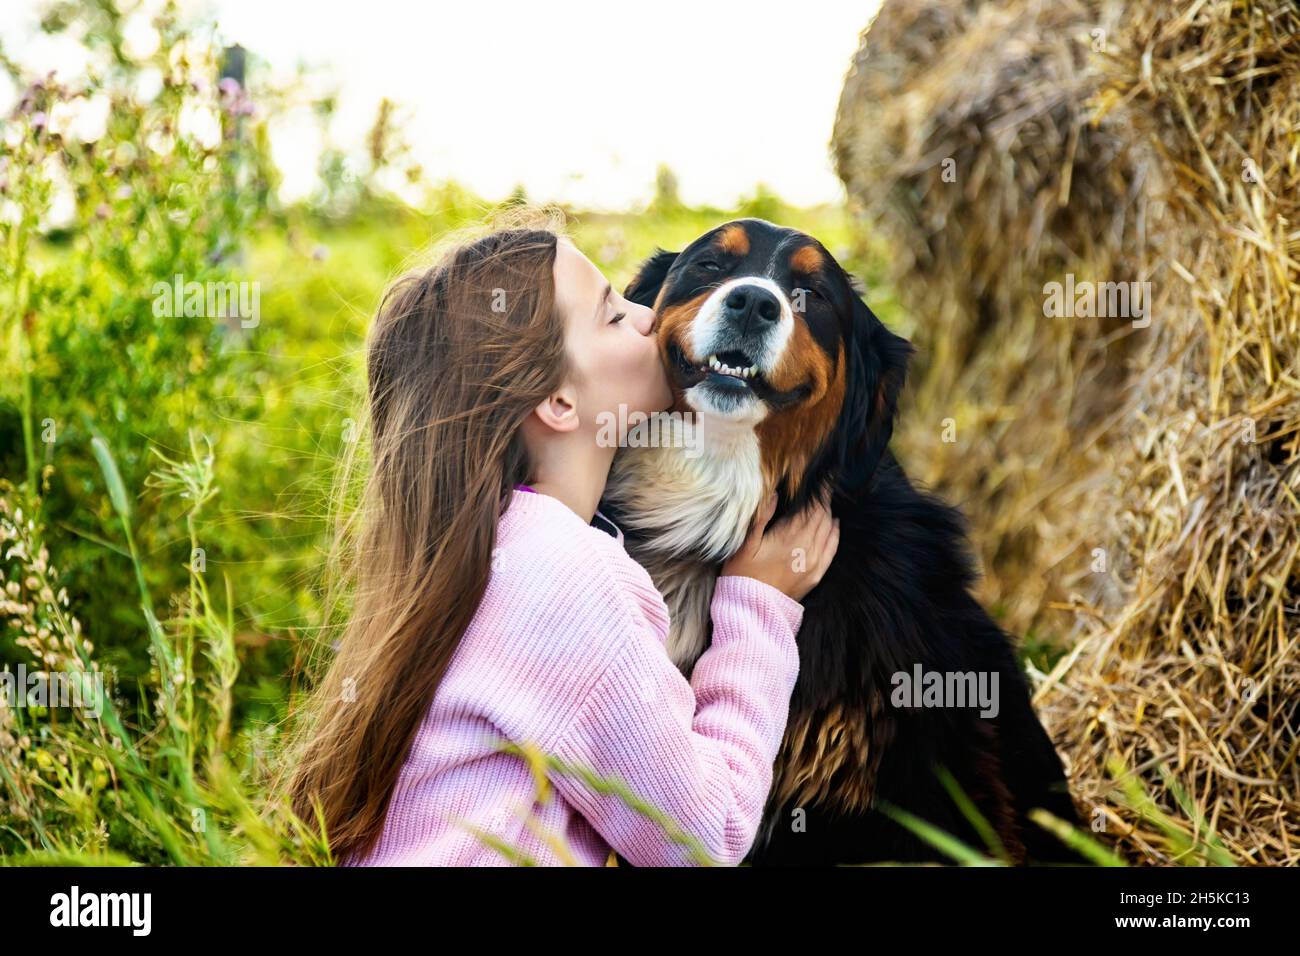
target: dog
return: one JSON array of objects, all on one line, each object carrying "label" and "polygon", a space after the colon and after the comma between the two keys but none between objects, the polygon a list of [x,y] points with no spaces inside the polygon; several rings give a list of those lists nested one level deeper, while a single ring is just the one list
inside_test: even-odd
[{"label": "dog", "polygon": [[[648,570],[670,609],[669,655],[687,678],[711,639],[710,602],[721,563],[739,549],[768,490],[778,491],[775,523],[828,490],[841,535],[837,553],[818,585],[803,600],[805,611],[798,637],[800,669],[762,823],[745,862],[754,866],[953,861],[885,811],[897,807],[980,850],[1020,863],[1083,861],[1026,815],[1037,806],[1076,826],[1079,822],[1060,759],[1035,713],[1011,641],[971,594],[976,573],[961,512],[912,484],[888,448],[913,346],[882,324],[863,301],[864,288],[813,236],[760,219],[744,218],[722,224],[675,253],[657,247],[625,289],[625,298],[656,310],[654,331],[673,391],[672,428],[699,428],[699,452],[690,456],[676,439],[618,449],[600,508],[623,529],[628,552]],[[975,826],[945,785],[945,770],[989,826]],[[995,704],[970,706],[978,685]]]}]

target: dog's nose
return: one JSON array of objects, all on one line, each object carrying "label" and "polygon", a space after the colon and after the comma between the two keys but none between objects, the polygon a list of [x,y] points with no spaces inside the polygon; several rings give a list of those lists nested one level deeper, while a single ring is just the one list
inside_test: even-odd
[{"label": "dog's nose", "polygon": [[779,320],[781,313],[780,304],[774,294],[761,286],[753,285],[740,285],[733,289],[724,300],[724,316],[743,330],[747,330],[752,324],[757,327],[774,324]]}]

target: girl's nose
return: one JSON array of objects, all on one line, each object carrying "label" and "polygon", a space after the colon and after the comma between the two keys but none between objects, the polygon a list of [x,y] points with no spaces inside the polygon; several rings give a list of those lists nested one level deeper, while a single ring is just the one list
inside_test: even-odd
[{"label": "girl's nose", "polygon": [[631,317],[636,329],[643,335],[649,335],[653,329],[655,317],[653,310],[647,307],[633,304],[631,307],[634,311]]}]

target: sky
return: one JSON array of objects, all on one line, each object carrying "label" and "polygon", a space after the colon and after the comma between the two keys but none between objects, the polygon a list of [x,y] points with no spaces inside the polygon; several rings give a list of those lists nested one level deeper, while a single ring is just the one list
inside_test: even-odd
[{"label": "sky", "polygon": [[[360,146],[384,96],[399,104],[405,136],[429,179],[455,178],[488,199],[501,199],[520,183],[534,200],[564,201],[590,209],[620,209],[649,200],[660,162],[674,169],[683,201],[728,206],[763,182],[795,205],[842,201],[843,190],[831,167],[829,144],[839,93],[855,49],[880,0],[857,4],[657,0],[650,4],[481,0],[423,4],[405,0],[183,0],[182,6],[214,15],[223,41],[240,43],[270,63],[274,74],[288,78],[300,63],[313,68],[318,81],[339,91],[339,108],[331,135],[340,145]],[[2,0],[0,33],[7,53],[23,63],[75,69],[76,52],[33,35],[39,0]],[[310,190],[321,143],[305,117],[272,128],[273,154],[285,177],[284,198],[295,199]],[[0,110],[14,91],[0,88]]]}]

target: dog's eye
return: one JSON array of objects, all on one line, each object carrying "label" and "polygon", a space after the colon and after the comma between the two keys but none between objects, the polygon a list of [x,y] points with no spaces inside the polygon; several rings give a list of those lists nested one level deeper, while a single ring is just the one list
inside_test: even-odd
[{"label": "dog's eye", "polygon": [[713,260],[703,260],[698,263],[699,267],[707,271],[721,271],[721,265]]},{"label": "dog's eye", "polygon": [[810,295],[820,299],[826,299],[826,296],[821,291],[821,290],[814,286],[809,285],[798,287]]}]

